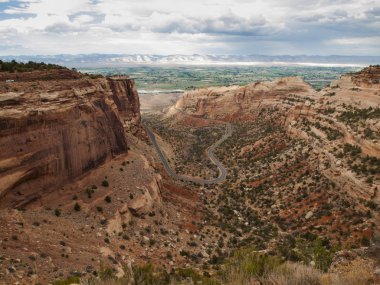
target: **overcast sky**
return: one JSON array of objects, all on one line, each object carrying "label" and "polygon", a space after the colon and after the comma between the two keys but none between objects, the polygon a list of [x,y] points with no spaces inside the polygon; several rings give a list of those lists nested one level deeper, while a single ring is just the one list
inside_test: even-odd
[{"label": "overcast sky", "polygon": [[380,55],[380,0],[203,0],[33,0],[0,0],[0,55],[41,54],[115,53],[134,54],[263,54],[271,55],[288,54],[328,55],[332,54],[347,55]]}]

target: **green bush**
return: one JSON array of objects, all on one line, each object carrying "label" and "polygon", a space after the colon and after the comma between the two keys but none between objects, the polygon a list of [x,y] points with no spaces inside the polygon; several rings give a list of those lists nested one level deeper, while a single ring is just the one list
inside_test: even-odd
[{"label": "green bush", "polygon": [[249,280],[260,277],[271,272],[276,268],[280,266],[282,262],[278,257],[274,256],[270,256],[266,254],[260,254],[256,252],[249,248],[241,249],[235,252],[232,257],[228,260],[222,273],[222,280],[229,284],[232,284],[233,280],[237,278],[242,282],[245,280]]},{"label": "green bush", "polygon": [[26,63],[21,62],[17,62],[14,60],[7,62],[0,60],[0,72],[24,72],[38,70],[42,70],[61,69],[65,69],[67,68],[58,65],[52,64],[46,64],[42,62],[40,63],[30,61]]},{"label": "green bush", "polygon": [[173,280],[174,279],[178,282],[189,279],[192,280],[193,284],[212,285],[218,285],[221,284],[217,281],[212,279],[207,276],[203,276],[198,273],[197,272],[190,268],[186,268],[182,269],[180,268],[175,271]]},{"label": "green bush", "polygon": [[339,250],[339,247],[333,247],[325,243],[325,241],[317,237],[314,241],[310,242],[298,240],[299,254],[299,259],[306,264],[310,264],[311,260],[315,262],[315,267],[322,271],[327,272],[332,262],[335,252]]},{"label": "green bush", "polygon": [[380,118],[380,108],[374,108],[370,107],[366,109],[351,108],[351,110],[342,112],[342,113],[339,117],[340,120],[345,122],[348,123],[354,124],[362,120],[372,119],[376,119]]},{"label": "green bush", "polygon": [[107,267],[102,263],[100,266],[99,272],[98,275],[100,279],[104,281],[106,280],[110,280],[115,278],[115,276],[113,270],[111,268]]}]

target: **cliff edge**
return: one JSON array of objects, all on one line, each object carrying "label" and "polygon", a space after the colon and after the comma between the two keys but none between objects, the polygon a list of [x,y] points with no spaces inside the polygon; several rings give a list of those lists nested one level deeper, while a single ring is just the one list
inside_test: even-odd
[{"label": "cliff edge", "polygon": [[45,193],[60,188],[66,181],[71,181],[116,156],[128,151],[128,143],[124,132],[135,134],[142,131],[139,107],[139,100],[134,81],[126,77],[108,78],[97,76],[89,76],[73,71],[65,69],[20,73],[1,73],[0,92],[0,202],[2,206],[7,205],[14,207],[20,207],[38,198]]}]

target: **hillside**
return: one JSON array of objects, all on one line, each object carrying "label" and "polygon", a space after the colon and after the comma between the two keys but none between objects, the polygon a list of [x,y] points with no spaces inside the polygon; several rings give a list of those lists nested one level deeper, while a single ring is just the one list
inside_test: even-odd
[{"label": "hillside", "polygon": [[[213,87],[188,91],[164,113],[145,113],[141,122],[139,100],[134,81],[126,77],[91,76],[63,68],[6,73],[0,73],[0,192],[0,284],[46,284],[59,279],[74,278],[68,284],[95,278],[94,284],[101,284],[101,279],[124,277],[120,284],[128,284],[133,277],[140,284],[192,284],[198,281],[204,284],[275,284],[269,278],[290,278],[290,285],[298,278],[312,278],[299,284],[377,284],[379,268],[379,210],[380,156],[379,143],[380,67],[373,66],[356,73],[345,75],[319,92],[297,77],[289,77],[241,86]],[[168,173],[143,127],[151,130],[170,167],[179,176]]]},{"label": "hillside", "polygon": [[194,227],[191,222],[200,218],[194,214],[198,196],[196,192],[161,180],[160,167],[154,160],[154,151],[147,143],[147,138],[141,124],[139,100],[133,80],[126,77],[114,77],[90,76],[62,68],[47,70],[38,70],[7,73],[0,73],[0,173],[0,284],[47,284],[51,281],[73,275],[85,277],[96,276],[102,266],[113,268],[118,275],[123,274],[123,265],[130,263],[144,263],[149,260],[158,265],[169,266],[186,262],[179,253],[183,244],[188,243],[191,236],[189,230]]},{"label": "hillside", "polygon": [[207,148],[221,136],[224,123],[232,123],[233,135],[217,149],[216,154],[228,171],[227,179],[219,185],[203,185],[206,190],[203,199],[205,206],[207,228],[221,229],[222,236],[216,235],[223,249],[217,256],[222,259],[233,249],[253,245],[258,249],[290,260],[317,263],[317,267],[328,269],[328,256],[319,261],[315,257],[302,253],[309,244],[321,241],[327,251],[345,248],[370,246],[379,251],[379,223],[378,206],[380,202],[378,191],[380,180],[379,108],[380,104],[379,77],[380,66],[372,66],[357,73],[345,75],[322,90],[317,92],[299,78],[283,78],[270,82],[259,82],[244,86],[214,87],[186,92],[163,116],[152,115],[146,119],[161,140],[162,147],[177,173],[207,179],[215,176],[215,167],[205,154]]},{"label": "hillside", "polygon": [[[224,158],[224,163],[230,168],[230,175],[221,189],[239,189],[240,201],[226,206],[238,207],[234,210],[241,212],[249,209],[240,207],[248,202],[262,215],[266,212],[272,213],[267,217],[284,230],[290,230],[294,233],[312,234],[328,236],[333,240],[358,244],[362,238],[371,238],[374,233],[374,218],[369,213],[377,208],[370,207],[380,202],[378,192],[380,173],[379,112],[380,108],[379,73],[380,67],[376,66],[367,68],[358,73],[346,75],[318,93],[299,78],[284,78],[269,82],[261,82],[242,87],[207,88],[188,92],[169,110],[166,116],[176,125],[186,125],[188,117],[233,122],[234,132],[231,140],[225,142],[218,150],[218,156]],[[352,219],[357,220],[356,224],[352,224]],[[223,195],[232,195],[227,191]],[[344,223],[346,230],[342,232]]]}]

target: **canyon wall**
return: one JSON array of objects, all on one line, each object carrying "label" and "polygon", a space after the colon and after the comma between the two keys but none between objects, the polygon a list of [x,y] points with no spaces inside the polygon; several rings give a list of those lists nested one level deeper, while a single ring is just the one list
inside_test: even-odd
[{"label": "canyon wall", "polygon": [[196,116],[207,116],[213,118],[228,120],[233,120],[239,117],[245,117],[250,116],[252,112],[256,110],[264,104],[270,105],[277,104],[279,99],[290,94],[306,94],[315,93],[311,86],[298,77],[288,77],[275,80],[272,82],[258,82],[243,86],[217,87],[213,87],[186,92],[177,102],[175,107],[172,108],[171,113],[174,113],[179,110],[183,110]]},{"label": "canyon wall", "polygon": [[[124,132],[135,133],[142,130],[140,123],[139,101],[134,81],[125,77],[111,78],[88,76],[72,71],[64,70],[49,71],[49,75],[36,73],[15,75],[9,74],[14,81],[9,80],[0,82],[0,202],[2,206],[20,207],[38,198],[46,192],[58,190],[65,183],[83,175],[108,160],[128,150],[128,143]],[[1,78],[6,80],[7,74],[3,73]]]},{"label": "canyon wall", "polygon": [[140,105],[139,100],[138,94],[133,80],[126,80],[122,77],[114,77],[111,79],[109,79],[108,83],[112,92],[112,98],[115,103],[116,104],[120,114],[123,118],[123,123],[126,130],[134,134],[138,134],[142,130],[141,125]]},{"label": "canyon wall", "polygon": [[[270,82],[257,82],[246,86],[212,87],[186,92],[168,112],[166,116],[176,118],[180,125],[183,119],[182,112],[203,118],[210,118],[233,122],[237,124],[260,121],[260,117],[268,113],[273,118],[277,118],[271,123],[285,129],[288,136],[296,139],[300,139],[313,149],[314,154],[319,157],[312,163],[327,177],[343,188],[350,196],[367,201],[375,198],[379,200],[377,192],[378,184],[370,182],[379,178],[380,138],[379,108],[380,104],[380,66],[370,66],[358,72],[344,75],[319,92],[315,90],[300,78],[296,77],[281,78]],[[357,149],[359,154],[350,153],[349,148]],[[250,144],[247,148],[256,148]]]}]

